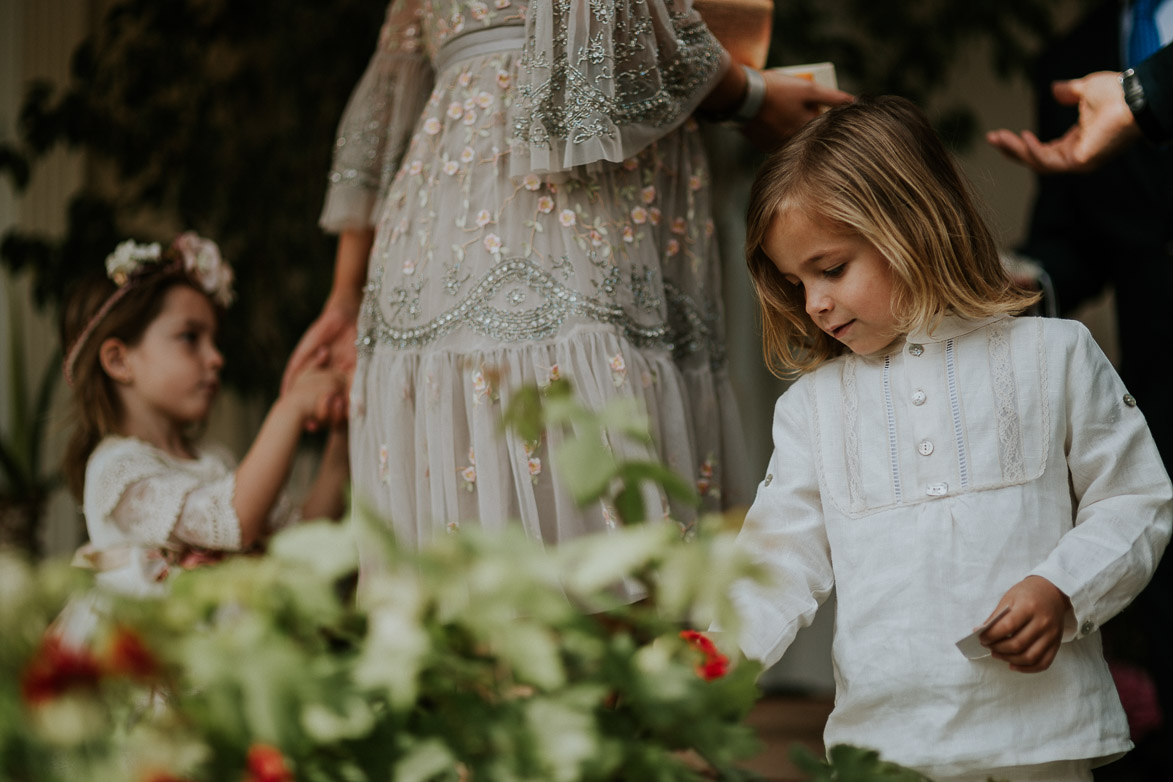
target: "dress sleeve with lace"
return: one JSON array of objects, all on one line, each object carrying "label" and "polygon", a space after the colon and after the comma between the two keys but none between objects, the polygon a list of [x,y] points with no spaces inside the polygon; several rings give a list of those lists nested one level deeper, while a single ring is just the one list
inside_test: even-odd
[{"label": "dress sleeve with lace", "polygon": [[389,5],[375,53],[351,95],[338,126],[327,194],[319,222],[323,229],[333,233],[372,226],[381,205],[381,195],[385,194],[398,167],[415,123],[432,88],[434,76],[422,44],[418,0],[397,0]]}]

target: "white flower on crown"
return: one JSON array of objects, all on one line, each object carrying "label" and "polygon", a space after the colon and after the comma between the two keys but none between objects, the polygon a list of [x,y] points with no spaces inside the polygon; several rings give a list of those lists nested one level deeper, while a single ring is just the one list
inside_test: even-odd
[{"label": "white flower on crown", "polygon": [[144,244],[139,244],[132,240],[126,240],[118,245],[113,253],[107,256],[106,261],[107,276],[119,286],[124,285],[129,277],[140,269],[145,263],[158,261],[161,256],[161,248],[158,243]]},{"label": "white flower on crown", "polygon": [[189,231],[179,235],[172,244],[172,249],[179,254],[185,271],[198,282],[206,293],[220,306],[226,307],[232,303],[234,296],[232,285],[235,277],[230,266],[222,259],[218,246],[214,241],[204,238],[193,232]]}]

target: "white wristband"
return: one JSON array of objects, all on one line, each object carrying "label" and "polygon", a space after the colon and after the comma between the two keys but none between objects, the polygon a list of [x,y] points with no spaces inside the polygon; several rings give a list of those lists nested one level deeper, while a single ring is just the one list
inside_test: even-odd
[{"label": "white wristband", "polygon": [[747,79],[745,96],[733,114],[733,119],[738,122],[747,122],[756,118],[760,112],[766,95],[766,84],[761,72],[745,65],[741,65]]}]

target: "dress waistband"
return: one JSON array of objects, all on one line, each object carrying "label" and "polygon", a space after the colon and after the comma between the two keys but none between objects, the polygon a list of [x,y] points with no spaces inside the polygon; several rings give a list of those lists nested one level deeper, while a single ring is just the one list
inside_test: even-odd
[{"label": "dress waistband", "polygon": [[468,32],[453,38],[442,46],[435,57],[434,65],[437,74],[442,72],[454,62],[497,52],[512,50],[519,50],[523,47],[525,39],[525,29],[523,21],[515,24],[501,25]]}]

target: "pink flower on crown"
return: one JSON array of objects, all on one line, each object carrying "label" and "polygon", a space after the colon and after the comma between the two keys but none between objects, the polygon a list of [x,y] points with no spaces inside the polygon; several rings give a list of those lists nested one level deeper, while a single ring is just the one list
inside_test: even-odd
[{"label": "pink flower on crown", "polygon": [[214,241],[204,238],[190,231],[180,234],[173,243],[171,248],[181,256],[184,269],[190,276],[197,280],[205,292],[220,306],[227,307],[234,298],[232,287],[234,277],[231,267],[222,259],[218,246]]}]

